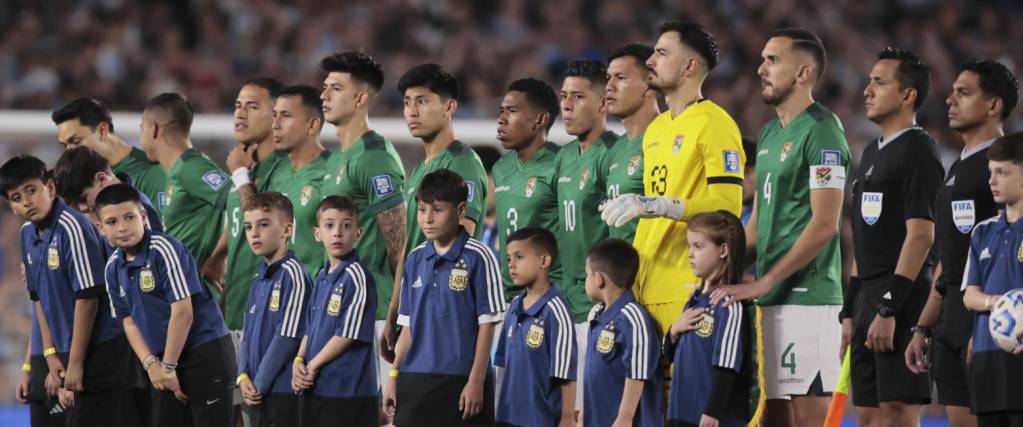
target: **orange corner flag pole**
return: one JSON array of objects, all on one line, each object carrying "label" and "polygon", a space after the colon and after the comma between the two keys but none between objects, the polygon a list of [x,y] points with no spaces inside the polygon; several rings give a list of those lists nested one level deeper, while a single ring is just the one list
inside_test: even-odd
[{"label": "orange corner flag pole", "polygon": [[840,373],[840,375],[831,400],[825,422],[823,427],[840,427],[844,415],[846,403],[848,398],[850,386],[850,358],[851,348],[847,347]]}]

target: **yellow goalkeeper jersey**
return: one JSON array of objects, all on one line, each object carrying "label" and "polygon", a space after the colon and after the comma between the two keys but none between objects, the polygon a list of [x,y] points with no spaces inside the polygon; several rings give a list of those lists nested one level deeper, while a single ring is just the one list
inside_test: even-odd
[{"label": "yellow goalkeeper jersey", "polygon": [[644,172],[644,193],[650,197],[668,197],[684,200],[684,213],[682,221],[663,218],[640,219],[633,242],[641,261],[634,290],[640,302],[645,305],[686,301],[699,282],[689,265],[686,221],[696,214],[724,209],[737,215],[741,212],[742,184],[745,161],[739,129],[727,112],[712,101],[704,99],[691,105],[673,119],[670,111],[662,112],[648,127],[643,138]]}]

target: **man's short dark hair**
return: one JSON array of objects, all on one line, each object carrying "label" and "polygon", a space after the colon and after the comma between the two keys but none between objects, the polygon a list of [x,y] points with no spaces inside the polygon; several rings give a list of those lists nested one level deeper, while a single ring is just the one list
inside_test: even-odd
[{"label": "man's short dark hair", "polygon": [[647,68],[645,64],[647,60],[653,55],[654,50],[651,46],[638,43],[625,44],[614,49],[607,59],[608,66],[613,60],[624,57],[630,57],[634,58],[637,64],[641,67],[645,69]]},{"label": "man's short dark hair", "polygon": [[792,46],[793,50],[799,50],[810,54],[817,66],[816,75],[816,80],[819,80],[824,74],[827,64],[827,56],[823,43],[819,37],[811,31],[800,28],[784,28],[773,31],[769,38],[780,37],[790,38],[793,42]]},{"label": "man's short dark hair", "polygon": [[994,141],[988,150],[987,155],[988,160],[999,161],[1008,161],[1019,165],[1023,165],[1023,132],[1019,132],[1007,135],[999,138]]},{"label": "man's short dark hair", "polygon": [[587,79],[592,85],[596,85],[603,89],[607,82],[607,73],[605,65],[598,61],[587,59],[576,59],[568,62],[564,71],[564,78],[573,77],[578,77]]},{"label": "man's short dark hair", "polygon": [[1017,104],[1019,95],[1019,85],[1017,79],[1004,64],[991,60],[979,60],[966,63],[961,66],[961,71],[969,71],[978,74],[981,88],[987,97],[1000,97],[1004,106],[1000,117],[1004,121],[1009,117]]},{"label": "man's short dark hair", "polygon": [[552,265],[557,259],[558,254],[557,241],[554,235],[547,229],[540,227],[526,227],[512,232],[507,239],[507,243],[518,241],[524,241],[531,245],[539,254],[550,254]]},{"label": "man's short dark hair", "polygon": [[167,113],[169,120],[162,125],[177,128],[188,136],[193,120],[194,114],[194,110],[191,104],[186,97],[178,93],[163,93],[156,96],[149,101],[143,111],[156,110],[161,110]]},{"label": "man's short dark hair", "polygon": [[340,195],[332,195],[321,200],[317,207],[316,214],[317,222],[318,224],[322,213],[328,210],[332,209],[350,213],[353,218],[355,218],[356,224],[358,224],[358,209],[353,199],[348,196]]},{"label": "man's short dark hair", "polygon": [[439,169],[430,173],[425,176],[416,192],[416,200],[422,203],[449,202],[457,206],[458,204],[467,202],[468,196],[468,187],[465,180],[457,173],[447,169]]},{"label": "man's short dark hair", "polygon": [[102,103],[96,99],[83,97],[72,101],[52,113],[51,117],[55,125],[59,125],[64,122],[71,120],[76,119],[83,125],[88,127],[94,131],[100,123],[107,123],[110,132],[114,131],[110,110]]},{"label": "man's short dark hair", "polygon": [[326,57],[321,60],[321,69],[327,73],[336,72],[350,74],[352,79],[369,85],[373,87],[375,91],[379,91],[382,87],[384,82],[384,74],[381,65],[371,56],[365,53],[357,51],[345,51],[347,52],[337,53]]},{"label": "man's short dark hair", "polygon": [[294,217],[294,212],[293,205],[289,199],[280,193],[276,192],[261,192],[253,195],[249,198],[242,208],[244,212],[256,210],[273,211],[283,214],[289,223],[293,221]]},{"label": "man's short dark hair", "polygon": [[93,186],[93,179],[97,173],[102,172],[113,175],[108,161],[103,157],[87,147],[76,147],[64,151],[58,160],[54,168],[54,178],[57,194],[70,203],[77,204],[85,202],[83,195],[85,189]]},{"label": "man's short dark hair", "polygon": [[705,61],[708,72],[713,70],[719,62],[720,51],[716,41],[712,34],[699,24],[693,22],[683,21],[664,22],[658,29],[660,35],[669,32],[676,32],[682,44],[696,52]]},{"label": "man's short dark hair", "polygon": [[512,82],[507,88],[506,92],[516,91],[524,93],[526,100],[533,109],[549,114],[549,121],[546,127],[548,132],[553,125],[556,118],[559,114],[560,108],[558,95],[552,87],[544,81],[534,78],[524,78]]},{"label": "man's short dark hair", "polygon": [[314,87],[307,85],[290,85],[282,88],[278,97],[295,96],[299,96],[302,106],[309,110],[312,116],[319,119],[322,124],[324,117],[322,107],[322,102],[320,99],[320,92]]},{"label": "man's short dark hair", "polygon": [[95,205],[93,209],[94,214],[98,219],[102,209],[105,206],[131,202],[138,205],[142,211],[141,198],[137,189],[127,184],[119,183],[106,187],[98,193],[95,201]]},{"label": "man's short dark hair", "polygon": [[899,62],[896,73],[896,76],[901,89],[912,88],[916,90],[917,96],[914,105],[914,111],[918,110],[926,98],[928,94],[930,82],[930,67],[918,56],[912,52],[891,47],[887,47],[879,53],[878,60],[895,60]]},{"label": "man's short dark hair", "polygon": [[415,87],[425,87],[430,91],[440,96],[443,100],[452,99],[459,100],[459,85],[457,79],[437,64],[430,63],[415,66],[406,72],[399,80],[397,86],[399,93],[403,95],[407,89]]},{"label": "man's short dark hair", "polygon": [[281,90],[285,86],[279,81],[270,77],[258,77],[247,80],[241,87],[250,86],[256,86],[265,89],[269,94],[271,98],[277,98]]},{"label": "man's short dark hair", "polygon": [[592,247],[587,254],[587,259],[592,271],[606,274],[614,285],[624,289],[632,288],[639,266],[639,257],[637,252],[631,244],[619,239],[610,238],[603,240]]},{"label": "man's short dark hair", "polygon": [[46,183],[48,174],[45,163],[39,159],[31,155],[23,154],[11,158],[0,167],[0,195],[6,199],[9,191],[22,185],[26,182],[33,179],[38,179]]}]

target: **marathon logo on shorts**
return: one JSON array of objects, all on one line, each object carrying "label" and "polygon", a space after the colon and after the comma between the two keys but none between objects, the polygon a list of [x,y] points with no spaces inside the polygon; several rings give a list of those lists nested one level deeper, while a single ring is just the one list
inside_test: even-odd
[{"label": "marathon logo on shorts", "polygon": [[376,197],[382,197],[391,194],[394,190],[391,179],[390,175],[378,175],[371,178],[374,186]]},{"label": "marathon logo on shorts", "polygon": [[227,181],[226,177],[218,170],[211,170],[202,176],[202,180],[210,186],[213,191],[218,191],[223,184]]},{"label": "marathon logo on shorts", "polygon": [[723,150],[724,166],[724,173],[738,173],[740,170],[740,157],[738,151],[734,150]]},{"label": "marathon logo on shorts", "polygon": [[882,212],[882,207],[883,193],[877,192],[863,192],[861,199],[861,214],[864,221],[869,225],[874,225],[878,220]]},{"label": "marathon logo on shorts", "polygon": [[957,200],[951,202],[952,213],[955,226],[961,233],[966,234],[970,233],[975,225],[976,217],[974,200]]},{"label": "marathon logo on shorts", "polygon": [[840,151],[836,150],[821,150],[821,163],[824,165],[841,165],[841,155]]},{"label": "marathon logo on shorts", "polygon": [[538,348],[542,345],[544,337],[543,322],[538,318],[531,324],[526,336],[526,344],[531,348]]}]

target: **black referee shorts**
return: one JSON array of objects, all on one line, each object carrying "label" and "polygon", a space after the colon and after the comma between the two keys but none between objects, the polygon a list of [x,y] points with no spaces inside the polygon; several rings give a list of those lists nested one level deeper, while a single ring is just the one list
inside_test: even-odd
[{"label": "black referee shorts", "polygon": [[978,423],[978,427],[1023,427],[1023,412],[995,412],[991,413],[977,414]]},{"label": "black referee shorts", "polygon": [[460,397],[469,377],[438,374],[416,373],[402,372],[397,379],[396,391],[397,405],[394,421],[395,427],[470,426],[493,426],[495,422],[495,407],[492,375],[488,373],[484,387],[484,402],[482,412],[472,419],[463,420],[459,405]]},{"label": "black referee shorts", "polygon": [[874,352],[866,348],[865,344],[870,324],[875,319],[877,303],[874,294],[877,288],[866,287],[858,294],[854,319],[854,329],[851,344],[851,378],[853,405],[863,407],[878,407],[880,402],[900,402],[914,404],[926,404],[930,402],[930,387],[928,374],[914,374],[905,365],[904,353],[912,337],[911,327],[915,325],[926,298],[926,293],[920,299],[918,289],[929,290],[917,283],[899,313],[895,315],[896,325],[893,340],[894,351],[885,352]]},{"label": "black referee shorts", "polygon": [[970,407],[970,399],[966,361],[966,346],[957,346],[940,336],[935,336],[930,342],[929,356],[931,363],[930,374],[937,390],[937,404],[949,406]]},{"label": "black referee shorts", "polygon": [[379,423],[379,399],[375,396],[366,397],[336,398],[321,396],[317,396],[307,392],[299,398],[301,426],[306,427],[333,427],[341,425],[352,427],[376,427]]}]

